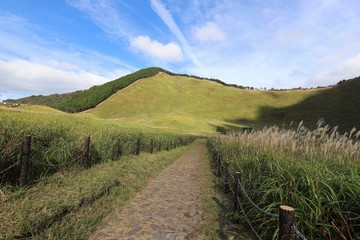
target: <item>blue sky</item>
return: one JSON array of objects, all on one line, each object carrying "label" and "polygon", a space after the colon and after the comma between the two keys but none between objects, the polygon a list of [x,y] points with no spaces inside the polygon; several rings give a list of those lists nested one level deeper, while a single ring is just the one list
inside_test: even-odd
[{"label": "blue sky", "polygon": [[341,80],[360,76],[360,0],[304,0],[300,1],[278,0],[149,0],[32,0],[0,0],[0,100],[32,95],[70,92],[101,84],[145,67],[158,66],[177,73],[183,73],[206,77],[217,78],[228,83],[248,86],[273,88],[313,87],[334,84]]}]

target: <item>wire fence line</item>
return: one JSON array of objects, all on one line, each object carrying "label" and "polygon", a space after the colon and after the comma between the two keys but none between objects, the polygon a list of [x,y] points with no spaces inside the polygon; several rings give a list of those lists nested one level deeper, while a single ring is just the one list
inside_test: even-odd
[{"label": "wire fence line", "polygon": [[13,168],[14,167],[20,164],[20,161],[17,161],[17,162],[10,166],[4,170],[0,172],[0,176],[1,175],[6,172]]},{"label": "wire fence line", "polygon": [[57,163],[51,164],[51,162],[49,163],[37,161],[33,161],[31,162],[35,163],[40,166],[47,167],[61,167],[65,166],[70,165],[78,161],[82,158],[84,157],[85,152],[84,152],[82,153],[78,156],[79,157],[73,158],[73,159],[69,161],[65,161],[61,163]]},{"label": "wire fence line", "polygon": [[[11,146],[11,142],[0,149],[0,157],[2,154],[6,154],[4,153],[4,149],[8,150],[6,151],[9,152],[15,151],[13,150],[21,146],[22,146],[23,143],[21,141],[17,143],[16,144]],[[10,170],[16,166],[20,164],[20,161],[17,161],[5,169],[0,172],[0,175],[2,175]]]},{"label": "wire fence line", "polygon": [[[281,224],[281,214],[276,214],[266,211],[256,204],[249,196],[241,182],[240,178],[233,175],[230,170],[230,164],[227,162],[224,166],[224,162],[221,158],[220,153],[213,149],[213,158],[215,161],[215,167],[217,168],[218,182],[222,178],[224,178],[225,192],[230,191],[235,197],[235,205],[236,211],[240,209],[243,214],[246,221],[257,239],[261,240],[261,237],[255,229],[247,215],[239,196],[240,192],[251,205],[260,212],[266,216],[279,219],[279,227]],[[305,236],[301,233],[294,223],[290,223],[291,236],[295,236],[299,239],[303,240],[307,240]],[[234,183],[236,191],[233,189],[233,186]],[[225,169],[225,174],[223,170],[223,169]],[[235,174],[240,174],[239,172]]]},{"label": "wire fence line", "polygon": [[[78,145],[74,142],[70,148],[54,147],[48,148],[47,144],[43,145],[39,139],[28,136],[23,136],[23,140],[16,144],[17,141],[12,140],[0,148],[0,161],[1,165],[4,169],[0,171],[0,184],[6,182],[22,186],[27,185],[29,177],[33,178],[37,178],[37,174],[50,170],[50,174],[59,167],[70,166],[77,162],[87,168],[99,162],[106,157],[112,160],[119,159],[123,153],[124,146],[128,154],[140,154],[140,152],[146,152],[153,153],[156,151],[161,151],[161,143],[164,147],[163,150],[170,150],[190,143],[194,138],[183,139],[177,136],[177,139],[169,141],[158,141],[158,145],[152,138],[150,142],[142,142],[140,137],[130,138],[121,144],[120,137],[115,138],[116,144],[104,144],[100,142],[100,145],[90,146],[90,136],[85,137],[85,144]],[[15,172],[12,171],[10,176],[7,172],[19,165]],[[31,155],[31,164],[28,163]],[[132,146],[128,149],[126,146]],[[17,148],[21,146],[19,151]],[[136,140],[134,144],[134,139]]]}]

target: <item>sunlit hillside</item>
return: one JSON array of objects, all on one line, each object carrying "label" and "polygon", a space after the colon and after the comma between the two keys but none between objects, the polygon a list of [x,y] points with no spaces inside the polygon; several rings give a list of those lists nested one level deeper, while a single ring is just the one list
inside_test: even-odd
[{"label": "sunlit hillside", "polygon": [[[139,80],[135,83],[113,95],[95,108],[80,114],[105,119],[111,119],[125,122],[129,121],[148,126],[167,129],[176,129],[185,131],[204,132],[210,132],[215,131],[216,127],[220,126],[228,128],[247,127],[260,127],[266,123],[262,121],[258,122],[260,109],[267,106],[279,108],[291,106],[317,94],[319,90],[268,91],[252,90],[246,90],[222,85],[215,82],[180,76],[171,76],[162,72],[155,76]],[[246,122],[239,122],[238,119],[247,119],[250,125]]]}]

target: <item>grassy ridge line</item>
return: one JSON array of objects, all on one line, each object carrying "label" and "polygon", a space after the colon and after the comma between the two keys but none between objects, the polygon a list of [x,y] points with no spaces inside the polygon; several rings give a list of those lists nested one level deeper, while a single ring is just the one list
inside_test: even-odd
[{"label": "grassy ridge line", "polygon": [[105,100],[118,91],[126,87],[140,79],[146,78],[154,76],[160,72],[166,73],[172,76],[180,76],[189,77],[216,82],[225,86],[231,86],[241,88],[245,87],[234,85],[229,85],[217,79],[210,79],[184,74],[176,74],[158,67],[151,67],[149,68],[145,68],[117,79],[98,86],[94,86],[86,90],[62,94],[54,94],[47,96],[32,96],[15,100],[18,102],[25,104],[31,104],[44,105],[63,111],[70,113],[74,113],[84,111],[88,109],[96,107],[97,105]]},{"label": "grassy ridge line", "polygon": [[[44,239],[44,235],[49,239],[82,239],[86,236],[90,235],[100,223],[102,218],[116,208],[121,208],[127,200],[143,187],[145,186],[148,180],[170,164],[182,154],[189,149],[190,146],[176,149],[172,151],[155,154],[142,154],[139,156],[130,156],[122,158],[118,161],[103,163],[85,171],[76,171],[64,173],[59,173],[50,177],[48,180],[40,182],[28,191],[22,194],[16,193],[10,194],[2,200],[2,210],[0,214],[0,220],[2,223],[0,227],[0,239],[10,239],[18,237],[27,237],[38,235],[38,239]],[[89,218],[93,219],[91,226],[83,227],[84,222],[89,222]],[[105,193],[109,193],[109,196],[102,197]],[[62,222],[61,218],[66,218]],[[84,212],[82,207],[87,210]],[[49,229],[43,232],[48,227]]]}]

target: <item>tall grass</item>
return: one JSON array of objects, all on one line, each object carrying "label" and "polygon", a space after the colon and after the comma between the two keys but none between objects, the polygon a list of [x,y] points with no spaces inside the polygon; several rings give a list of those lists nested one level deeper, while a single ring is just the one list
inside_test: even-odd
[{"label": "tall grass", "polygon": [[[278,127],[271,127],[265,128],[261,131],[246,132],[214,137],[209,140],[212,147],[221,153],[224,159],[231,162],[231,171],[240,171],[242,183],[251,198],[263,208],[276,214],[278,205],[283,204],[290,205],[296,209],[297,227],[310,239],[358,239],[360,235],[360,143],[358,139],[360,135],[360,131],[353,129],[349,132],[341,135],[335,129],[319,121],[315,130],[309,131],[300,123],[297,129],[282,129]],[[265,217],[255,209],[247,205],[246,209],[256,228],[264,238],[277,238],[277,219]]]},{"label": "tall grass", "polygon": [[[32,137],[30,164],[30,180],[35,181],[44,176],[50,175],[57,171],[82,164],[84,149],[84,140],[87,135],[91,135],[91,165],[101,162],[113,160],[114,155],[115,143],[119,138],[121,149],[121,155],[128,155],[136,153],[139,139],[140,139],[140,152],[153,152],[163,150],[168,150],[181,145],[185,145],[192,141],[192,137],[181,135],[156,133],[152,132],[142,132],[135,130],[131,130],[107,123],[90,119],[81,118],[73,115],[59,114],[52,114],[12,111],[0,111],[0,172],[11,166],[20,159],[22,140],[24,135],[31,135]],[[19,173],[19,166],[15,166],[4,173],[0,174],[0,182],[16,183]]]}]

